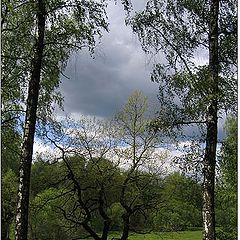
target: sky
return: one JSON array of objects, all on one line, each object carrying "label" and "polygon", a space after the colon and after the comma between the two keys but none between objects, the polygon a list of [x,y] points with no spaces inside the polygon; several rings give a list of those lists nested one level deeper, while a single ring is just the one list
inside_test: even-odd
[{"label": "sky", "polygon": [[[150,81],[150,75],[152,68],[152,63],[142,50],[139,42],[137,36],[133,34],[130,27],[125,26],[125,13],[123,7],[120,3],[116,4],[110,2],[107,10],[109,23],[110,32],[104,34],[100,44],[98,44],[95,50],[94,58],[92,58],[86,50],[76,53],[70,58],[65,73],[69,78],[62,77],[61,91],[64,96],[64,108],[66,113],[76,115],[80,114],[101,117],[110,117],[120,110],[134,90],[139,90],[145,95],[149,97],[152,102],[157,102],[158,85]],[[137,9],[144,5],[144,1],[138,0]]]},{"label": "sky", "polygon": [[[91,57],[87,50],[80,51],[72,55],[68,62],[67,68],[64,73],[68,78],[61,76],[61,82],[60,89],[64,97],[64,113],[59,114],[65,115],[65,114],[77,117],[83,115],[105,118],[110,118],[121,109],[134,90],[140,90],[146,96],[148,96],[152,108],[157,110],[157,105],[158,84],[151,82],[150,77],[154,61],[164,61],[164,59],[156,59],[145,54],[142,49],[137,36],[132,31],[131,27],[125,25],[125,12],[120,2],[116,4],[110,0],[107,10],[110,31],[103,34],[101,41],[96,47],[94,57]],[[144,8],[145,0],[135,0],[132,5],[136,11],[140,10]],[[207,61],[206,54],[197,54],[196,61],[201,64]],[[221,140],[224,135],[223,125],[224,119],[220,120],[219,137]],[[192,128],[187,129],[191,134]]]},{"label": "sky", "polygon": [[[137,36],[132,31],[131,27],[125,25],[125,12],[120,2],[114,5],[114,1],[110,1],[107,10],[109,25],[109,33],[104,33],[100,43],[96,47],[94,57],[91,57],[87,50],[80,51],[72,55],[68,62],[66,69],[64,73],[68,78],[62,76],[61,81],[60,90],[64,97],[64,112],[58,112],[58,116],[71,115],[77,118],[83,115],[86,116],[104,118],[110,118],[121,109],[126,102],[129,96],[136,90],[140,90],[144,95],[149,97],[150,103],[152,108],[157,110],[157,105],[158,84],[151,82],[150,77],[154,61],[162,60],[160,58],[156,59],[146,55],[143,51]],[[133,2],[135,10],[140,10],[144,8],[145,0],[135,0]],[[196,58],[197,63],[202,63],[206,62],[206,56],[199,54]],[[220,123],[219,137],[221,141],[224,135],[223,124],[223,119]],[[42,145],[38,142],[35,146],[35,153],[38,148],[41,152]],[[190,133],[197,130],[190,127],[186,131]]]},{"label": "sky", "polygon": [[[56,111],[57,116],[62,117],[66,115],[70,115],[74,118],[79,119],[82,115],[90,117],[105,118],[111,118],[122,108],[127,101],[128,97],[136,90],[140,90],[145,96],[148,96],[151,107],[157,108],[157,103],[158,85],[150,81],[150,77],[153,62],[143,51],[137,36],[133,34],[131,27],[125,25],[125,19],[126,13],[119,0],[116,5],[114,1],[110,1],[107,10],[109,26],[109,32],[104,32],[99,44],[95,47],[95,53],[92,58],[86,49],[73,54],[70,58],[63,76],[61,78],[60,90],[64,98],[64,112]],[[52,151],[51,147],[47,146],[37,139],[34,145],[34,153],[48,153]],[[144,0],[133,0],[134,9],[139,10],[143,9],[146,1]]]}]

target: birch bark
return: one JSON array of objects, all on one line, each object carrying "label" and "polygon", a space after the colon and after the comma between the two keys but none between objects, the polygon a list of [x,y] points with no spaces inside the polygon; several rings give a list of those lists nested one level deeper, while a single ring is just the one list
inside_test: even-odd
[{"label": "birch bark", "polygon": [[219,71],[218,48],[218,22],[219,4],[219,0],[212,0],[210,5],[209,28],[209,74],[211,86],[212,94],[212,99],[209,106],[207,114],[207,132],[205,153],[204,160],[204,166],[203,199],[203,208],[202,212],[203,216],[203,240],[216,240],[215,231],[215,222],[214,199],[215,173],[216,159],[217,134],[218,110],[218,79]]},{"label": "birch bark", "polygon": [[15,230],[15,234],[16,240],[26,240],[28,231],[28,217],[29,199],[30,179],[32,159],[34,138],[36,121],[40,82],[43,55],[44,43],[45,21],[45,5],[44,0],[38,0],[37,5],[37,21],[38,33],[35,45],[35,49],[34,56],[32,63],[31,80],[30,78],[28,89],[28,94],[26,110],[26,114],[24,126],[24,131],[22,148],[21,153],[21,159],[19,173],[19,182],[17,204],[16,225]]}]

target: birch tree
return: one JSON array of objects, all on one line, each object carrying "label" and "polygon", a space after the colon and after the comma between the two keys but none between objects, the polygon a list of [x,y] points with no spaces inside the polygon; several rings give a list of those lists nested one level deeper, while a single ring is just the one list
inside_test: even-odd
[{"label": "birch tree", "polygon": [[66,64],[68,58],[72,51],[88,47],[91,52],[94,48],[96,37],[101,35],[101,30],[107,30],[107,25],[105,16],[105,5],[103,2],[85,1],[50,1],[39,0],[34,2],[18,1],[3,1],[1,24],[2,30],[4,47],[2,51],[3,67],[3,86],[7,85],[11,80],[16,86],[13,91],[19,99],[23,98],[23,105],[17,105],[22,107],[25,115],[22,148],[19,175],[19,183],[16,222],[16,239],[27,239],[29,193],[30,177],[33,149],[34,136],[36,127],[37,116],[41,113],[42,117],[47,116],[51,113],[54,102],[61,103],[61,97],[55,92],[59,84],[59,77]]},{"label": "birch tree", "polygon": [[[215,238],[214,188],[218,123],[218,119],[224,111],[230,111],[236,109],[236,88],[237,32],[237,6],[236,1],[221,1],[217,0],[205,1],[200,0],[194,1],[178,0],[162,1],[150,0],[143,11],[135,14],[130,23],[134,31],[138,36],[142,44],[144,51],[148,53],[159,53],[163,63],[155,65],[152,75],[152,80],[159,83],[159,96],[160,104],[159,117],[152,123],[156,130],[164,124],[176,129],[186,125],[196,124],[201,127],[205,144],[203,163],[204,167],[203,172],[204,176],[203,191],[203,240],[214,240]],[[195,58],[204,52],[207,57],[206,63],[199,63]]]}]

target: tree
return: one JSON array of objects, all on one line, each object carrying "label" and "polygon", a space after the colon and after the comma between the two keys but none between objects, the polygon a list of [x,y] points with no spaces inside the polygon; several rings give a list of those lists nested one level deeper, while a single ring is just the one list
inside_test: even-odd
[{"label": "tree", "polygon": [[147,219],[147,211],[151,210],[158,206],[159,196],[159,191],[151,191],[152,186],[158,185],[158,179],[157,175],[162,171],[161,167],[154,168],[154,164],[161,164],[162,158],[161,154],[158,154],[154,151],[159,143],[159,135],[154,131],[149,128],[150,120],[150,116],[147,116],[148,112],[147,98],[143,96],[140,92],[135,91],[129,98],[122,111],[119,112],[116,117],[116,124],[118,131],[118,137],[120,141],[120,147],[116,151],[116,155],[120,163],[124,164],[127,169],[122,182],[120,197],[120,203],[124,210],[122,217],[123,221],[123,230],[121,240],[125,240],[128,239],[129,230],[138,231],[134,229],[134,225],[131,221],[137,213]]},{"label": "tree", "polygon": [[222,153],[220,159],[220,165],[221,169],[219,178],[219,182],[217,186],[217,195],[216,197],[217,201],[216,210],[217,208],[216,217],[217,224],[221,226],[217,234],[218,239],[237,239],[237,118],[233,116],[230,116],[225,124],[227,135],[223,143],[222,149]]},{"label": "tree", "polygon": [[[1,202],[1,210],[2,224],[1,239],[10,239],[10,232],[12,232],[13,223],[16,213],[16,203],[17,183],[17,179],[19,163],[20,147],[21,140],[20,135],[16,130],[14,121],[12,122],[5,122],[4,126],[2,126],[1,130],[1,187],[2,191]],[[1,119],[4,121],[4,118]]]},{"label": "tree", "polygon": [[[48,161],[43,157],[39,156],[33,163],[31,175],[31,188],[30,201],[29,220],[28,239],[69,239],[77,236],[81,231],[77,228],[73,229],[69,228],[69,223],[64,218],[58,207],[62,206],[63,203],[68,204],[69,193],[70,189],[64,184],[67,178],[67,173],[65,168],[63,162],[56,162]],[[77,166],[82,169],[80,164]]]},{"label": "tree", "polygon": [[49,126],[42,132],[48,142],[54,145],[59,151],[59,156],[54,157],[57,159],[62,159],[65,167],[66,177],[64,183],[64,187],[68,192],[66,196],[68,200],[69,204],[64,201],[58,208],[69,223],[72,228],[81,227],[89,235],[95,239],[107,239],[108,233],[117,221],[118,227],[120,226],[119,221],[114,216],[114,210],[122,214],[123,231],[121,239],[127,239],[129,230],[139,231],[143,229],[140,226],[146,228],[147,218],[151,215],[151,211],[156,208],[160,198],[159,185],[159,179],[158,175],[160,171],[159,165],[155,170],[154,163],[156,161],[161,162],[163,155],[155,153],[155,149],[159,143],[156,139],[158,134],[148,128],[151,118],[146,116],[147,108],[147,101],[138,91],[129,98],[129,102],[113,121],[108,122],[95,119],[82,119],[78,121],[71,121],[64,120],[61,124]]},{"label": "tree", "polygon": [[[52,1],[48,2],[41,0],[35,2],[31,2],[18,1],[13,3],[8,1],[3,1],[2,27],[4,47],[2,55],[4,60],[3,77],[5,83],[12,79],[16,87],[14,91],[15,97],[24,96],[27,88],[27,98],[25,102],[26,106],[23,139],[19,175],[19,185],[16,224],[16,239],[27,239],[29,189],[32,158],[33,144],[37,118],[38,113],[42,112],[42,117],[52,110],[52,104],[54,101],[59,102],[59,96],[53,94],[59,83],[59,75],[64,68],[67,60],[71,52],[87,46],[92,50],[95,44],[95,35],[101,35],[101,29],[107,29],[107,24],[105,20],[105,4],[92,1]],[[19,110],[15,108],[14,111]]]},{"label": "tree", "polygon": [[43,134],[46,140],[52,144],[59,151],[59,155],[54,158],[61,159],[64,165],[65,173],[64,181],[62,183],[65,190],[66,199],[57,207],[62,214],[68,224],[70,229],[83,229],[79,237],[85,238],[90,236],[94,239],[99,240],[106,240],[111,227],[112,222],[109,211],[112,204],[115,203],[118,195],[118,184],[120,173],[118,166],[118,162],[107,160],[107,157],[113,157],[112,153],[116,143],[112,130],[111,123],[93,119],[82,119],[78,121],[64,121],[61,125],[48,127]]},{"label": "tree", "polygon": [[202,225],[201,216],[201,210],[202,206],[201,197],[201,185],[197,183],[189,177],[183,175],[178,172],[175,172],[165,177],[163,181],[162,199],[164,199],[164,203],[159,212],[157,212],[154,218],[154,226],[155,230],[166,231],[177,231],[186,230],[193,227],[198,227]]},{"label": "tree", "polygon": [[40,192],[30,201],[29,224],[28,239],[58,239],[62,240],[72,238],[67,228],[67,224],[61,214],[57,211],[56,206],[60,206],[61,202],[65,201],[64,194],[64,189],[50,187]]},{"label": "tree", "polygon": [[15,210],[16,202],[17,181],[17,177],[13,170],[9,168],[6,172],[2,173],[1,184],[2,189],[1,204],[1,239],[5,240],[9,240],[10,238],[10,228],[12,225],[14,219],[16,208]]},{"label": "tree", "polygon": [[[146,52],[161,52],[165,58],[167,64],[157,64],[153,71],[152,80],[159,83],[159,97],[160,103],[159,118],[151,124],[157,129],[164,126],[182,128],[180,126],[194,124],[201,125],[204,140],[206,144],[203,162],[203,172],[204,176],[203,191],[203,214],[204,240],[215,240],[214,186],[216,158],[217,132],[217,128],[218,118],[224,108],[229,110],[236,108],[236,60],[237,52],[236,35],[237,31],[236,10],[236,1],[221,1],[217,0],[207,1],[159,1],[151,0],[147,2],[145,10],[135,15],[130,23],[132,25],[133,31],[137,33],[143,47]],[[205,52],[208,56],[208,64],[198,64],[195,57],[200,51]]]}]

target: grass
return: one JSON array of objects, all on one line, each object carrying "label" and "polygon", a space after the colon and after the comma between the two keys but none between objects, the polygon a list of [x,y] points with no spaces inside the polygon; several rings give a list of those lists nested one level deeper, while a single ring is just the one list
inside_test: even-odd
[{"label": "grass", "polygon": [[[202,231],[184,231],[180,232],[169,232],[159,233],[143,234],[145,235],[139,234],[130,234],[129,236],[129,240],[201,240],[202,238]],[[109,239],[111,239],[110,237]]]}]

